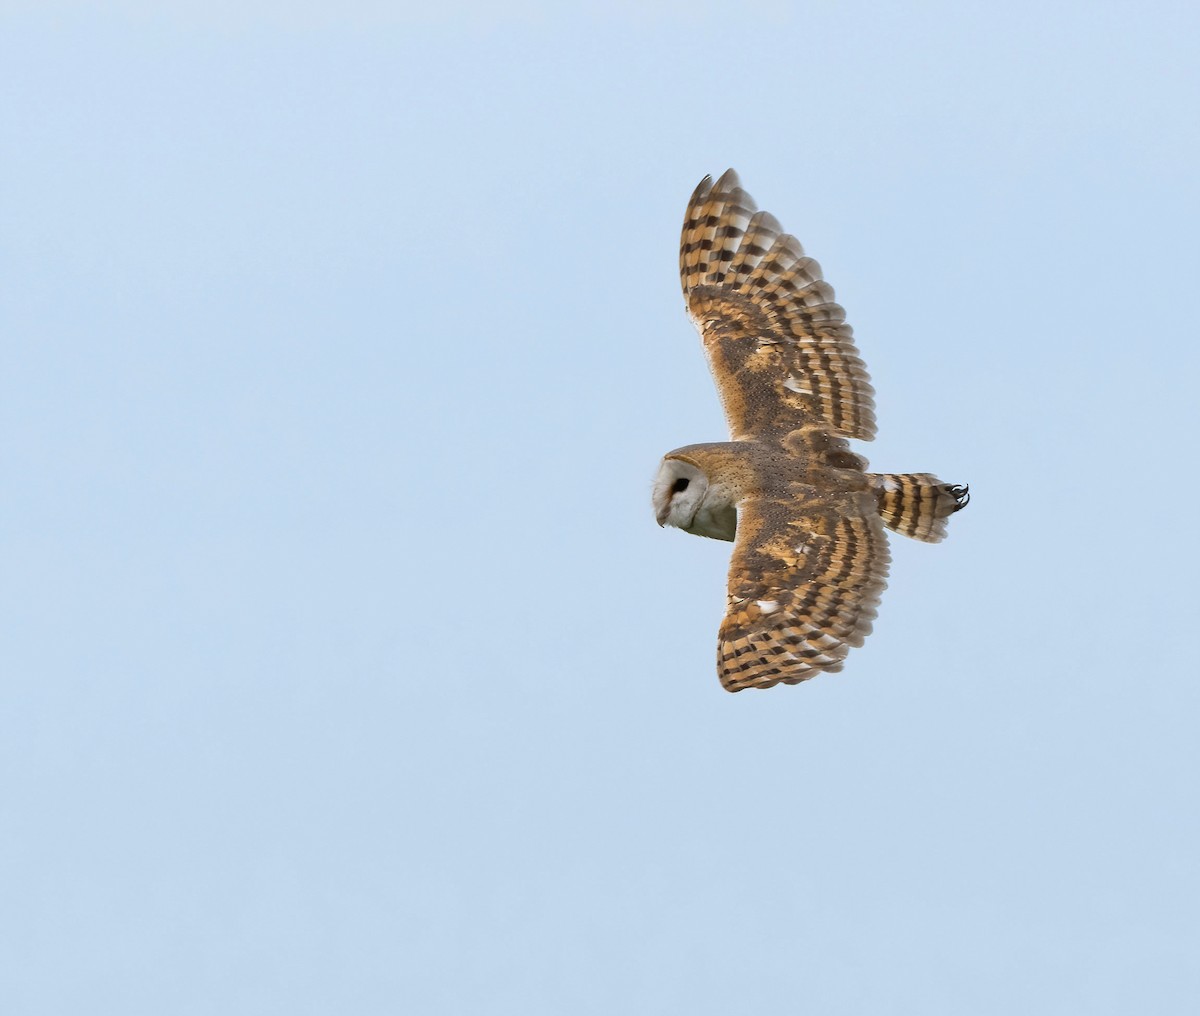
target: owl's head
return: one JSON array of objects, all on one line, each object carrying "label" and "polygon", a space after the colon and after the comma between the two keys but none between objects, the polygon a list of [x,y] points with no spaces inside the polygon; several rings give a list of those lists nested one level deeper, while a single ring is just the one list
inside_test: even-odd
[{"label": "owl's head", "polygon": [[653,505],[658,523],[662,526],[671,526],[686,530],[691,529],[708,489],[709,482],[707,476],[699,467],[683,459],[667,457],[662,462],[653,488]]}]

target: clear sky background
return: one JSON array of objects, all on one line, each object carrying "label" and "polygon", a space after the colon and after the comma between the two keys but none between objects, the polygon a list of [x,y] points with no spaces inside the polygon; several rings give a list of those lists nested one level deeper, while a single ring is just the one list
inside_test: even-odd
[{"label": "clear sky background", "polygon": [[[732,1014],[1192,1014],[1200,989],[1200,674],[1196,646],[1199,11],[1193,3],[665,4],[323,5],[5,3],[0,21],[0,611],[0,1010],[7,1014]],[[900,541],[875,633],[838,676],[732,697],[718,687],[714,659],[729,547],[656,527],[648,495],[662,453],[727,433],[676,279],[676,244],[685,201],[700,177],[730,167],[826,268],[878,387],[880,438],[865,450],[877,469],[935,471],[975,495],[940,547]]]}]

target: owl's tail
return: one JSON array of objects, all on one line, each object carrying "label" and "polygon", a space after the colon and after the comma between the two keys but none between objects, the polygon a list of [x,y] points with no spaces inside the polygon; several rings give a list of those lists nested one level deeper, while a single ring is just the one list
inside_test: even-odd
[{"label": "owl's tail", "polygon": [[949,516],[965,507],[969,501],[968,487],[944,484],[931,474],[867,474],[871,486],[877,496],[880,514],[885,525],[897,533],[925,542],[938,543],[946,536],[946,521]]}]

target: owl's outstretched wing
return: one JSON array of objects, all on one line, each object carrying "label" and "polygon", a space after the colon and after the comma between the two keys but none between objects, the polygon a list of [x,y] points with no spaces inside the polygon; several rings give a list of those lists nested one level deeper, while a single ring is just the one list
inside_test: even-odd
[{"label": "owl's outstretched wing", "polygon": [[871,494],[821,493],[805,487],[802,506],[794,500],[751,498],[739,503],[736,540],[729,573],[727,610],[719,634],[718,672],[727,691],[800,683],[823,671],[839,671],[850,648],[860,646],[869,633],[886,580],[890,556],[883,525]]},{"label": "owl's outstretched wing", "polygon": [[701,335],[734,439],[774,439],[805,426],[820,428],[840,437],[870,440],[875,434],[873,390],[841,307],[834,300],[833,288],[822,280],[819,266],[769,213],[759,211],[730,169],[715,184],[706,176],[690,199],[681,238],[680,273],[688,312]]}]

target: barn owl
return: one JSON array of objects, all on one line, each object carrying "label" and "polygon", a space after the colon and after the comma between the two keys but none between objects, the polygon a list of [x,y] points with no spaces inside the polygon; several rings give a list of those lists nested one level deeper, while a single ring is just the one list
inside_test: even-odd
[{"label": "barn owl", "polygon": [[718,673],[729,692],[802,682],[823,671],[839,671],[850,648],[862,645],[876,615],[890,560],[885,528],[931,544],[945,537],[947,517],[968,504],[968,487],[945,484],[932,475],[866,473],[867,461],[850,449],[847,439],[871,440],[876,432],[872,388],[840,306],[818,265],[769,213],[759,211],[731,169],[714,182],[707,176],[691,196],[681,237],[680,272],[688,313],[700,333],[731,431],[731,442],[688,445],[664,456],[652,492],[657,522],[692,534],[733,542],[726,613],[719,630]]}]

